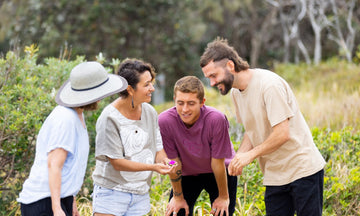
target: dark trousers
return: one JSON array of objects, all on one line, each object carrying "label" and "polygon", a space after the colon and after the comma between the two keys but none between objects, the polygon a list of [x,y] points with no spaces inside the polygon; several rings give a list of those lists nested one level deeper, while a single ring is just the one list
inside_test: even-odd
[{"label": "dark trousers", "polygon": [[323,196],[323,186],[324,170],[320,170],[320,171],[312,175],[297,180],[289,184],[281,186],[266,186],[265,198],[266,212],[266,216],[293,216],[296,212],[298,216],[322,216]]},{"label": "dark trousers", "polygon": [[[189,207],[189,212],[190,210],[189,216],[193,215],[194,206],[197,199],[203,189],[209,194],[211,205],[218,196],[218,189],[215,177],[213,173],[208,173],[204,174],[200,174],[195,176],[182,176],[182,188],[184,197]],[[236,201],[237,183],[237,176],[231,176],[227,174],[228,190],[230,202],[229,207],[229,215],[233,215],[235,208]],[[177,215],[180,216],[184,216],[186,211],[182,208]],[[170,200],[173,195],[173,191],[171,189]]]},{"label": "dark trousers", "polygon": [[[48,197],[35,202],[34,203],[26,204],[21,203],[21,215],[24,216],[53,216],[52,206],[50,197]],[[62,198],[61,201],[61,206],[66,215],[67,216],[72,216],[73,204],[73,196],[67,196],[69,197]]]}]

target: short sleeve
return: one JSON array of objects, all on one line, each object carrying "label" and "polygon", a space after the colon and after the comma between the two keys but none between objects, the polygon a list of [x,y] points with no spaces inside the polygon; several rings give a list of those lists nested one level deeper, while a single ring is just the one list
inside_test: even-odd
[{"label": "short sleeve", "polygon": [[159,127],[157,124],[156,133],[156,151],[159,151],[163,149],[163,143],[162,138]]},{"label": "short sleeve", "polygon": [[229,123],[225,115],[218,113],[211,118],[210,124],[211,130],[210,129],[211,145],[211,157],[219,159],[222,158],[228,158],[232,156],[233,154],[233,149],[229,134]]},{"label": "short sleeve", "polygon": [[96,131],[97,133],[96,138],[96,142],[95,155],[96,159],[104,161],[108,161],[107,157],[115,159],[121,158],[125,158],[124,157],[123,147],[120,134],[120,128],[118,128],[116,123],[115,120],[109,117],[105,117],[103,118],[99,118],[96,125]]},{"label": "short sleeve", "polygon": [[149,107],[151,111],[152,119],[154,120],[155,134],[155,138],[156,138],[155,142],[156,146],[156,150],[157,152],[163,149],[163,143],[161,135],[159,126],[159,122],[158,115],[156,111],[152,106],[147,106]]},{"label": "short sleeve", "polygon": [[294,112],[292,109],[291,104],[294,102],[290,101],[293,99],[287,94],[289,94],[286,88],[281,85],[274,85],[268,88],[267,88],[264,94],[264,99],[268,118],[272,127],[280,123],[288,118],[290,118],[294,116]]},{"label": "short sleeve", "polygon": [[171,135],[171,123],[168,121],[172,118],[165,112],[168,112],[168,111],[163,112],[165,113],[160,114],[159,117],[159,126],[162,140],[163,146],[164,149],[168,157],[172,159],[177,157],[180,155],[179,154],[174,141],[172,139],[173,136],[168,136]]},{"label": "short sleeve", "polygon": [[50,122],[47,122],[48,124],[46,131],[48,139],[47,142],[47,153],[48,153],[57,148],[62,148],[68,152],[72,154],[74,154],[76,145],[76,127],[74,123],[74,119],[71,119],[72,115],[68,116],[63,116],[62,118],[58,118],[54,119]]}]

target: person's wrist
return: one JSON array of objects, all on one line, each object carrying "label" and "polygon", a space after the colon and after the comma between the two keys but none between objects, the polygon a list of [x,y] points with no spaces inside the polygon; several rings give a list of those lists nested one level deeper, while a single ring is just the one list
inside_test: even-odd
[{"label": "person's wrist", "polygon": [[177,193],[176,197],[174,193],[173,196],[174,194],[173,198],[177,201],[185,200],[184,199],[184,197],[182,192],[178,193]]},{"label": "person's wrist", "polygon": [[229,198],[228,194],[219,194],[219,196],[218,197],[222,199],[229,199]]},{"label": "person's wrist", "polygon": [[157,172],[158,171],[157,166],[158,166],[156,162],[155,164],[149,164],[150,168],[149,166],[150,169],[148,170],[155,171]]},{"label": "person's wrist", "polygon": [[53,203],[52,208],[53,212],[56,212],[62,209],[60,204],[56,204],[54,205]]}]

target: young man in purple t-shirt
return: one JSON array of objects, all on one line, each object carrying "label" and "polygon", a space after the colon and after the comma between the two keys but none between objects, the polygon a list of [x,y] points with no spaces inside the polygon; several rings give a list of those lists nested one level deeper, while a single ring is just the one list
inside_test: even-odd
[{"label": "young man in purple t-shirt", "polygon": [[186,76],[177,81],[174,88],[174,95],[175,107],[169,109],[163,112],[159,116],[159,124],[165,150],[169,158],[177,162],[176,174],[170,175],[172,190],[170,196],[170,200],[166,211],[166,215],[193,215],[193,211],[194,205],[200,193],[204,189],[208,192],[210,199],[212,209],[210,213],[214,215],[231,215],[234,213],[236,200],[237,177],[228,175],[227,170],[228,165],[235,154],[228,132],[229,124],[225,115],[219,111],[209,106],[205,106],[204,89],[202,82],[197,78],[193,76]]}]

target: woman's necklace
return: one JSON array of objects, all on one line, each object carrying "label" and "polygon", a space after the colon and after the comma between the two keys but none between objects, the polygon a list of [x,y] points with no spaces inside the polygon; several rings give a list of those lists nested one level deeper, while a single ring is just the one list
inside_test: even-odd
[{"label": "woman's necklace", "polygon": [[129,103],[127,103],[126,99],[117,99],[113,104],[116,109],[125,117],[132,120],[140,120],[141,118],[141,104],[133,108],[131,106],[131,102]]}]

